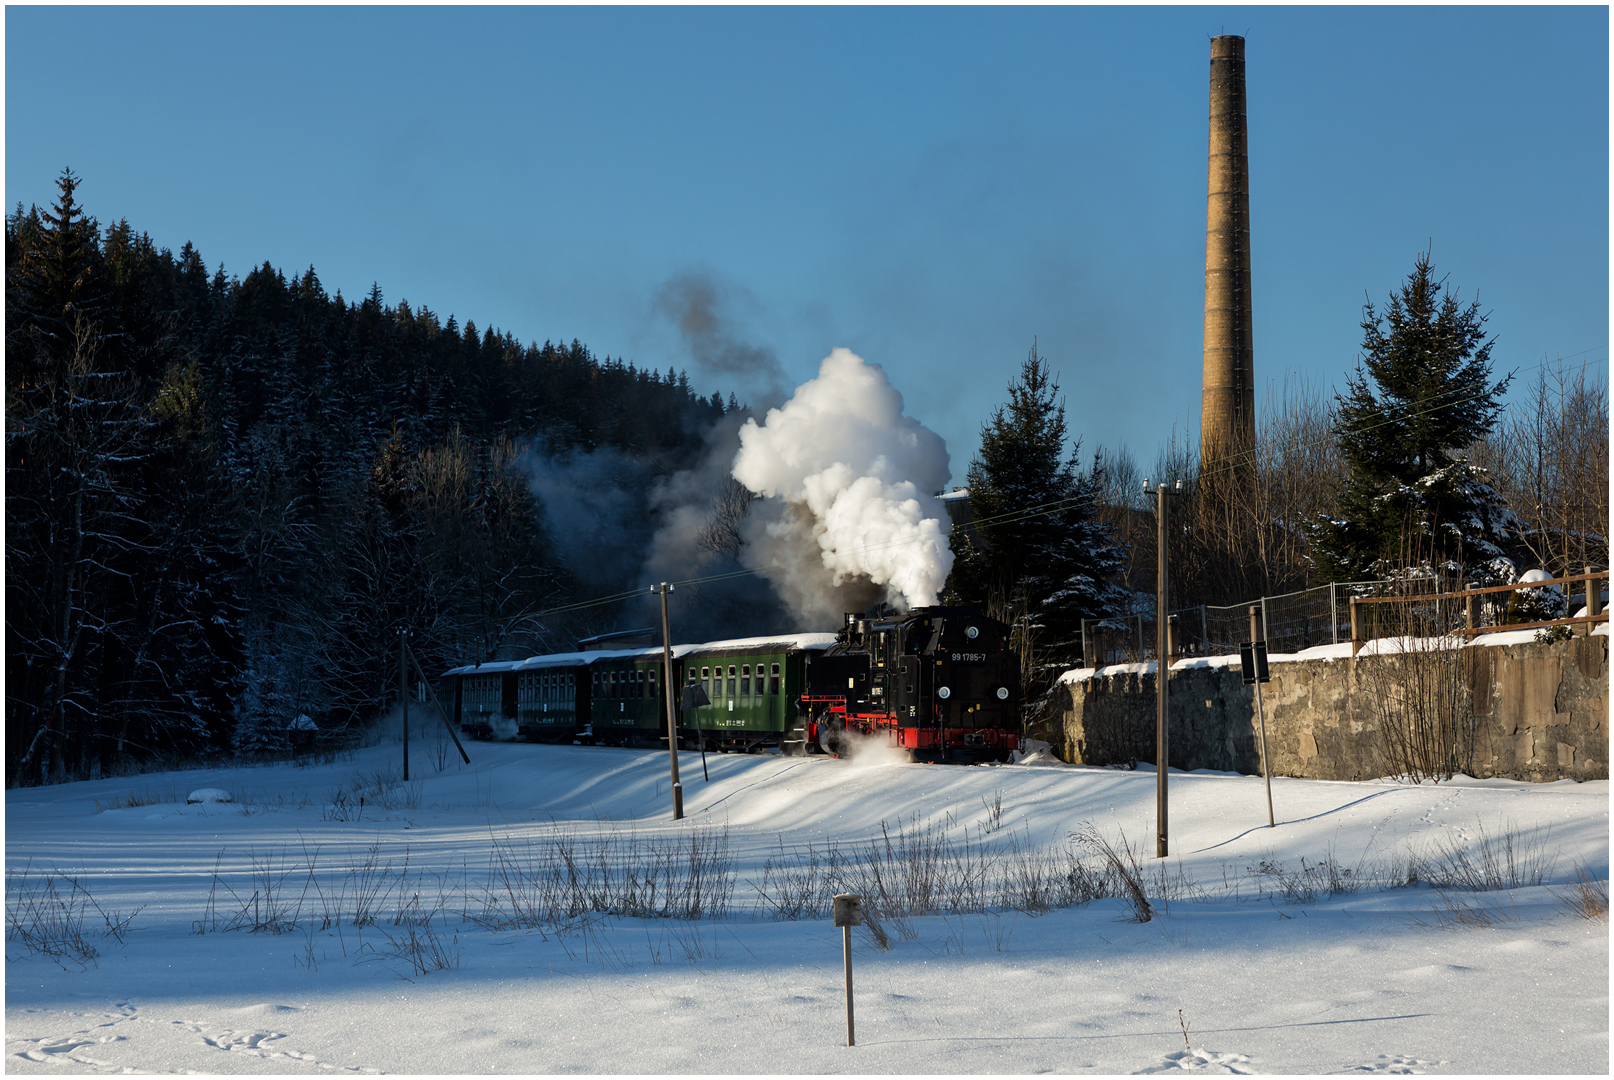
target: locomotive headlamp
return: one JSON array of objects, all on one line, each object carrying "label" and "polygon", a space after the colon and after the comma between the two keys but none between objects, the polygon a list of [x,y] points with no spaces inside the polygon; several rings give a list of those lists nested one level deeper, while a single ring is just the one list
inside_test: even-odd
[{"label": "locomotive headlamp", "polygon": [[950,687],[943,686],[937,689],[937,697],[944,700],[950,698],[951,694]]},{"label": "locomotive headlamp", "polygon": [[996,696],[1001,701],[1006,701],[1010,693],[1006,687],[999,687],[996,692]]},{"label": "locomotive headlamp", "polygon": [[972,640],[978,637],[979,632],[976,626],[968,626],[965,632],[967,638]]}]

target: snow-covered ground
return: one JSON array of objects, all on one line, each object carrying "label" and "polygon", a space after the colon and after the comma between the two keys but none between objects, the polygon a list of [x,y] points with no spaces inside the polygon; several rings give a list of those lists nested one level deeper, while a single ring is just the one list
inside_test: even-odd
[{"label": "snow-covered ground", "polygon": [[[1609,1064],[1609,927],[1564,906],[1577,867],[1606,880],[1609,860],[1608,785],[1458,781],[1440,786],[1274,780],[1277,828],[1269,830],[1261,779],[1212,773],[1170,774],[1171,858],[1153,859],[1155,774],[1070,767],[958,767],[737,755],[681,758],[688,819],[670,822],[666,754],[597,748],[470,743],[473,765],[433,766],[428,742],[414,744],[414,786],[373,782],[400,757],[390,743],[329,764],[176,773],[6,792],[7,927],[70,873],[108,915],[131,918],[121,944],[80,896],[91,959],[41,956],[12,931],[6,947],[7,1072],[809,1073],[1142,1072],[1190,1068],[1227,1072],[1607,1073]],[[1088,824],[1113,845],[1133,843],[1154,901],[1154,918],[1138,923],[1115,897],[1039,913],[1002,908],[886,919],[890,948],[854,930],[857,1046],[846,1047],[840,934],[822,913],[791,921],[776,916],[804,899],[823,905],[823,879],[789,890],[834,853],[867,863],[876,836],[930,852],[882,864],[918,876],[943,841],[985,881],[1013,866],[1068,870],[1070,838]],[[698,920],[536,911],[541,865],[570,849],[580,874],[603,844],[659,870],[664,890],[690,852],[711,854],[702,888],[732,884],[725,911]],[[1545,867],[1545,884],[1500,892],[1439,891],[1427,883],[1457,853],[1502,852]],[[185,804],[187,794],[213,786],[236,802]]]}]

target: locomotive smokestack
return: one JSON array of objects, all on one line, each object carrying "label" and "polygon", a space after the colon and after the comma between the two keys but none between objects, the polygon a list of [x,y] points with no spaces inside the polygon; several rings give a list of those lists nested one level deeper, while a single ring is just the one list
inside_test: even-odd
[{"label": "locomotive smokestack", "polygon": [[1250,249],[1244,39],[1236,35],[1212,38],[1210,70],[1208,183],[1204,323],[1201,470],[1206,479],[1253,464],[1249,455],[1255,438]]}]

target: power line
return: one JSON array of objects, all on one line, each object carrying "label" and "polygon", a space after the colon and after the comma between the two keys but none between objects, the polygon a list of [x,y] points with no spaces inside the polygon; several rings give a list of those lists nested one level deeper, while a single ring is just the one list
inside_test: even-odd
[{"label": "power line", "polygon": [[[1082,495],[1009,511],[975,520],[974,525],[992,527],[1019,523],[1041,517],[1100,505],[1101,501],[1096,495]],[[1441,395],[1421,408],[1406,410],[1401,415],[1355,429],[1348,429],[1336,435],[1363,434],[1480,398],[1490,391],[1482,390],[1443,402],[1439,399],[1455,392]],[[689,587],[757,576],[771,570],[785,570],[822,560],[820,554],[791,562],[781,562],[675,581],[674,585]],[[1297,449],[1307,444],[1297,439],[1284,447],[1256,446],[1222,459],[1211,470],[1201,470],[1198,479],[1233,473],[1253,462],[1258,454],[1269,454],[1275,450]],[[613,604],[642,595],[643,589],[628,591],[547,609],[530,617],[535,618]],[[921,542],[913,538],[902,538],[854,549],[837,551],[844,557],[859,556],[886,549]],[[1508,377],[1609,348],[1603,345],[1515,369]]]}]

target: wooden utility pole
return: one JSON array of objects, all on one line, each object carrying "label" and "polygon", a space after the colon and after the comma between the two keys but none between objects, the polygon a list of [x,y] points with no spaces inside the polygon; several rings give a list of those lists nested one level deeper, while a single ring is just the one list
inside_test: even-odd
[{"label": "wooden utility pole", "polygon": [[403,758],[402,779],[407,782],[409,778],[409,721],[407,663],[407,643],[408,631],[407,627],[400,627],[399,632],[400,649],[399,654],[399,686],[403,733]]},{"label": "wooden utility pole", "polygon": [[1168,749],[1168,722],[1169,624],[1167,486],[1162,482],[1157,489],[1158,560],[1157,575],[1157,719],[1156,731],[1157,751],[1157,857],[1166,858],[1168,849],[1167,789]]},{"label": "wooden utility pole", "polygon": [[678,713],[676,708],[668,612],[668,597],[674,587],[664,582],[650,591],[660,596],[664,652],[664,675],[668,737],[673,805],[673,820],[683,819],[683,796],[679,775],[678,750]]}]

